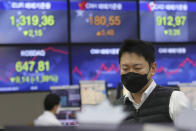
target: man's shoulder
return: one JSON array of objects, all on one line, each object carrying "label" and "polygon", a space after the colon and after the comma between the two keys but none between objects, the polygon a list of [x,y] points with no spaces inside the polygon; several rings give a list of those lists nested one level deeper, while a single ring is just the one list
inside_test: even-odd
[{"label": "man's shoulder", "polygon": [[34,121],[34,125],[37,126],[56,126],[61,125],[60,121],[54,117],[52,117],[49,115],[41,115],[36,119]]},{"label": "man's shoulder", "polygon": [[167,90],[172,92],[175,91],[180,91],[179,87],[175,86],[166,86],[156,85],[156,88],[162,90]]},{"label": "man's shoulder", "polygon": [[173,87],[169,87],[165,86],[156,85],[156,87],[152,92],[150,96],[155,97],[162,97],[166,98],[167,96],[169,99],[175,90]]}]

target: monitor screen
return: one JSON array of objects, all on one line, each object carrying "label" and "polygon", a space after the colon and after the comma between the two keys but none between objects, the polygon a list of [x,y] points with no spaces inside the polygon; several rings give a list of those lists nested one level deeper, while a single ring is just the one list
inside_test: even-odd
[{"label": "monitor screen", "polygon": [[72,46],[72,79],[74,84],[78,84],[80,80],[105,80],[107,83],[107,87],[112,88],[117,87],[117,86],[120,81],[120,68],[118,60],[118,56],[119,46],[109,45],[110,46],[100,45],[94,46],[96,45],[90,46],[86,45],[78,46],[74,45],[76,46]]},{"label": "monitor screen", "polygon": [[166,45],[157,45],[155,46],[156,50],[156,57],[157,67],[157,71],[154,77],[155,80],[158,84],[163,85],[170,85],[168,86],[176,85],[180,83],[191,83],[196,81],[196,52],[195,54],[196,45],[186,44],[168,44]]},{"label": "monitor screen", "polygon": [[68,38],[67,33],[67,4],[66,0],[46,0],[42,1],[38,0],[1,0],[0,3],[0,20],[1,18],[0,27],[0,44],[11,44],[34,43],[38,43],[36,44],[44,43],[48,44],[48,42],[53,43],[66,43]]},{"label": "monitor screen", "polygon": [[60,111],[57,115],[57,119],[59,119],[59,120],[63,126],[79,126],[78,120],[76,118],[76,112],[78,111],[68,110],[63,110],[65,111]]},{"label": "monitor screen", "polygon": [[95,43],[102,42],[121,42],[126,39],[132,39],[130,38],[136,39],[138,38],[137,23],[137,5],[136,0],[82,0],[70,0],[71,4],[71,21],[70,19],[71,27],[71,42],[76,43],[84,43],[91,42]]},{"label": "monitor screen", "polygon": [[81,80],[80,83],[81,93],[81,97],[82,105],[94,105],[99,104],[105,100],[106,98],[106,85],[105,81],[101,80],[93,80],[95,81],[89,80]]},{"label": "monitor screen", "polygon": [[61,85],[69,84],[69,72],[68,55],[67,46],[12,46],[1,46],[0,51],[0,92],[15,92],[38,91],[48,91],[50,86]]},{"label": "monitor screen", "polygon": [[[104,45],[100,46],[90,46],[84,45],[82,46],[73,46],[72,51],[72,79],[74,84],[78,84],[80,80],[105,80],[107,83],[107,87],[112,88],[117,87],[119,82],[121,81],[120,74],[120,68],[118,60],[118,56],[119,46],[108,46]],[[196,81],[196,69],[195,71],[196,63],[196,54],[194,49],[196,49],[196,45],[192,44],[182,44],[172,43],[167,45],[159,44],[154,45],[155,49],[155,53],[157,65],[157,70],[155,76],[153,77],[156,82],[161,85],[170,86],[174,86],[179,83],[183,83],[192,82]]]},{"label": "monitor screen", "polygon": [[196,19],[196,1],[168,1],[170,0],[152,1],[140,0],[140,37],[141,39],[146,41],[161,42],[187,42],[196,41],[196,36],[195,38],[196,31],[195,27]]},{"label": "monitor screen", "polygon": [[63,86],[54,86],[50,87],[51,92],[57,94],[59,97],[60,95],[60,110],[64,110],[70,108],[76,109],[80,109],[81,103],[80,90],[79,85],[71,85],[65,86],[61,85]]}]

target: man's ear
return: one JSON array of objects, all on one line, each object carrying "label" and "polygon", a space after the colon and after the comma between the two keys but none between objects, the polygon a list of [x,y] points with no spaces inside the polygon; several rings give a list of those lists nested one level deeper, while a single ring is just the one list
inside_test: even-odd
[{"label": "man's ear", "polygon": [[151,75],[154,76],[156,72],[157,68],[157,66],[156,62],[153,62],[151,68]]},{"label": "man's ear", "polygon": [[54,108],[57,109],[58,107],[58,105],[55,105]]}]

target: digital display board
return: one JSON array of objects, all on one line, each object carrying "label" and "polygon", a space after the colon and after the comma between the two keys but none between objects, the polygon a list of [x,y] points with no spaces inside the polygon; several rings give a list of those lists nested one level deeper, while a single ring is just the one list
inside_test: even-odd
[{"label": "digital display board", "polygon": [[188,83],[195,82],[196,80],[196,52],[195,54],[196,45],[174,44],[170,44],[172,45],[157,45],[155,46],[156,50],[156,57],[157,67],[157,71],[154,77],[154,79],[158,84],[163,85],[176,85],[180,83]]},{"label": "digital display board", "polygon": [[140,37],[141,39],[146,41],[161,42],[187,42],[196,41],[196,36],[195,38],[196,30],[195,26],[196,20],[196,1],[148,1],[140,0]]},{"label": "digital display board", "polygon": [[138,39],[137,18],[137,5],[136,1],[132,0],[77,0],[70,0],[71,15],[71,42],[76,43],[82,43],[91,42],[95,43],[100,42],[121,42],[126,39]]},{"label": "digital display board", "polygon": [[78,84],[80,80],[105,80],[107,84],[107,87],[112,88],[117,87],[117,86],[120,81],[120,68],[118,60],[118,56],[119,46],[107,46],[101,45],[87,46],[89,45],[78,46],[74,45],[76,46],[72,46],[72,79],[74,84]]},{"label": "digital display board", "polygon": [[[72,76],[74,84],[78,84],[80,80],[105,80],[107,83],[107,87],[112,88],[117,87],[118,83],[121,82],[120,75],[120,67],[118,61],[118,54],[119,46],[73,46],[72,51]],[[175,86],[180,83],[188,83],[196,81],[196,52],[195,54],[196,45],[191,44],[183,44],[171,43],[173,44],[161,45],[155,45],[155,53],[157,65],[157,70],[155,76],[152,78],[159,84],[165,86]]]},{"label": "digital display board", "polygon": [[69,84],[69,74],[68,70],[69,66],[68,59],[68,54],[67,47],[65,46],[17,46],[17,48],[13,46],[1,46],[0,51],[0,92],[15,92],[38,91],[48,91],[50,87],[51,86],[60,85],[64,85]]},{"label": "digital display board", "polygon": [[67,4],[66,0],[46,0],[42,1],[38,0],[1,0],[0,3],[0,20],[1,18],[0,27],[0,44],[11,44],[34,43],[44,43],[48,44],[48,42],[53,43],[65,43],[68,41],[67,20]]}]

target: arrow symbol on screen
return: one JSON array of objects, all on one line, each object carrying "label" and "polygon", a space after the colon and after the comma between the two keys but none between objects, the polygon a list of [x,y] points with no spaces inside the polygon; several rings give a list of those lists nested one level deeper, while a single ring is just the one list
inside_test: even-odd
[{"label": "arrow symbol on screen", "polygon": [[26,30],[24,30],[23,33],[26,37],[28,35],[28,31]]},{"label": "arrow symbol on screen", "polygon": [[11,77],[10,80],[12,83],[15,82],[15,78]]},{"label": "arrow symbol on screen", "polygon": [[98,31],[96,34],[96,36],[99,36],[97,37],[101,36],[101,32]]},{"label": "arrow symbol on screen", "polygon": [[164,30],[164,34],[167,35],[168,35],[168,30]]}]

